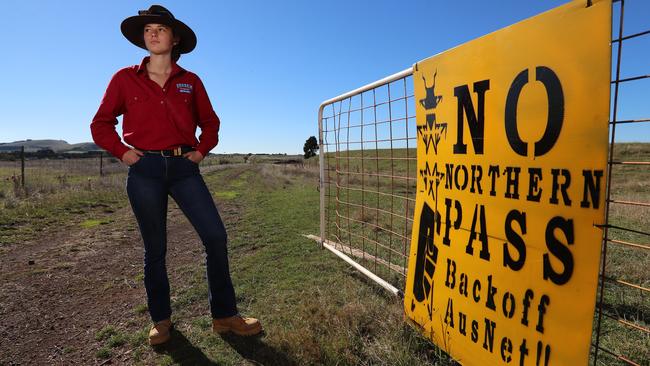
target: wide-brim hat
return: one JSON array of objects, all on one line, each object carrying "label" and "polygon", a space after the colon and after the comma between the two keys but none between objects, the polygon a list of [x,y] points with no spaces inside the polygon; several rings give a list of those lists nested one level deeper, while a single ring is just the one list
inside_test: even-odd
[{"label": "wide-brim hat", "polygon": [[163,24],[173,28],[174,35],[179,37],[180,41],[176,48],[182,54],[189,53],[195,48],[197,41],[196,35],[189,26],[174,17],[170,11],[159,5],[153,5],[147,10],[140,10],[137,16],[132,16],[125,19],[121,24],[121,33],[132,43],[141,48],[146,49],[143,33],[145,24]]}]

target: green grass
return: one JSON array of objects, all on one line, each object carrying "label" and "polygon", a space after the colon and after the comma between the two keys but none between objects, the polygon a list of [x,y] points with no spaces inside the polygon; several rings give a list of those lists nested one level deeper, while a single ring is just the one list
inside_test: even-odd
[{"label": "green grass", "polygon": [[[121,196],[122,192],[107,190],[100,190],[96,191],[78,191],[60,192],[35,199],[22,200],[12,208],[6,207],[0,210],[0,226],[4,227],[0,232],[0,248],[5,244],[34,240],[45,230],[77,222],[84,226],[92,225],[96,222],[101,224],[101,219],[95,219],[85,220],[89,216],[104,216],[122,207],[126,204]],[[38,226],[33,225],[34,222],[38,222]]]},{"label": "green grass", "polygon": [[[603,294],[603,313],[607,315],[601,319],[600,344],[604,348],[642,364],[647,364],[650,359],[650,336],[642,331],[631,326],[623,324],[609,317],[618,318],[635,325],[648,329],[650,325],[650,295],[645,291],[630,287],[615,281],[622,281],[646,288],[650,288],[650,273],[647,269],[650,264],[650,251],[609,242],[607,246],[606,278]],[[650,202],[650,170],[644,165],[614,165],[612,171],[611,199],[626,201]],[[609,224],[650,233],[650,212],[647,207],[617,204],[610,204]],[[615,145],[613,161],[646,162],[650,161],[650,144],[627,143]],[[647,245],[649,241],[647,235],[616,229],[609,229],[608,236],[612,239]],[[606,363],[613,364],[618,361],[610,355],[601,351],[598,357]],[[597,323],[594,319],[594,342]]]},{"label": "green grass", "polygon": [[147,331],[146,329],[133,333],[129,333],[124,330],[112,325],[107,325],[100,329],[95,335],[95,340],[99,342],[99,347],[95,353],[95,357],[102,359],[106,359],[111,358],[116,351],[114,349],[126,346],[133,347],[139,347],[147,341]]},{"label": "green grass", "polygon": [[95,354],[97,358],[103,359],[107,359],[111,357],[112,355],[111,351],[109,348],[105,347],[102,347],[98,349]]},{"label": "green grass", "polygon": [[234,191],[216,191],[218,192],[214,192],[213,195],[215,199],[233,199],[237,197],[238,196],[238,192]]},{"label": "green grass", "polygon": [[[403,266],[407,263],[402,253],[409,253],[409,240],[389,232],[410,237],[411,222],[383,212],[357,207],[358,205],[374,207],[412,217],[413,203],[405,199],[390,196],[395,195],[414,198],[414,182],[405,180],[373,176],[379,174],[416,177],[416,163],[402,158],[415,157],[415,150],[397,149],[392,152],[392,156],[403,160],[390,160],[391,154],[390,150],[376,151],[345,151],[327,154],[330,168],[338,170],[338,176],[332,171],[326,191],[327,213],[327,238],[361,250],[393,264]],[[650,325],[650,304],[647,291],[628,286],[615,281],[622,281],[650,289],[650,272],[646,270],[650,263],[650,251],[609,242],[605,270],[607,278],[603,297],[604,311],[609,317],[603,317],[601,329],[601,346],[638,362],[650,359],[650,337],[642,331],[611,318],[622,319],[634,325],[647,329]],[[650,203],[650,171],[646,165],[616,165],[612,168],[611,199]],[[650,231],[650,215],[648,207],[617,204],[610,204],[609,224],[646,232]],[[621,143],[614,146],[614,161],[650,162],[650,144],[632,143]],[[371,260],[357,259],[362,264],[399,288],[404,287],[404,277]],[[648,245],[648,235],[615,229],[609,229],[609,238]],[[612,362],[608,355],[601,352],[600,357]],[[366,189],[364,193],[347,187]],[[350,252],[348,247],[339,248],[344,252]]]},{"label": "green grass", "polygon": [[[265,164],[243,164],[243,155],[209,157],[202,165],[205,179],[216,201],[239,208],[237,213],[221,214],[229,231],[229,256],[240,312],[260,318],[266,330],[265,337],[252,339],[224,338],[212,334],[207,302],[207,287],[202,260],[179,270],[183,279],[172,287],[175,328],[172,348],[152,351],[147,342],[149,322],[146,304],[139,305],[126,315],[126,324],[107,326],[96,334],[98,359],[107,359],[128,349],[135,364],[198,364],[210,362],[227,365],[241,364],[244,359],[263,364],[384,364],[388,365],[451,364],[447,356],[403,322],[401,303],[339,259],[301,234],[319,234],[318,159],[308,159],[303,167]],[[68,224],[90,231],[106,222],[111,213],[129,206],[124,191],[124,172],[116,170],[101,179],[94,176],[95,168],[78,165],[71,169],[50,168],[31,171],[32,178],[27,180],[27,196],[15,189],[10,181],[0,179],[0,245],[38,239],[40,230]],[[647,293],[607,281],[604,294],[605,311],[647,329],[650,311]],[[601,346],[642,363],[650,358],[650,336],[605,317],[601,331]],[[606,266],[609,277],[650,287],[649,254],[645,251],[609,244]],[[650,173],[645,166],[614,166],[612,198],[650,202]],[[403,241],[373,226],[391,227],[390,217],[385,214],[346,208],[338,212],[361,222],[339,220],[341,227],[389,244],[395,250],[402,251]],[[415,175],[415,163],[380,161],[363,167],[339,154],[339,170],[373,173],[392,170],[396,174]],[[647,208],[612,205],[610,223],[647,231],[650,225]],[[414,186],[384,178],[364,178],[360,175],[339,184],[360,184],[380,192],[413,195]],[[352,202],[379,201],[379,208],[408,213],[405,200],[385,200],[382,195],[340,191],[340,199]],[[646,144],[618,144],[616,161],[650,161],[650,146]],[[611,229],[611,238],[647,244],[647,236]],[[402,257],[379,247],[374,253],[396,264],[404,265]],[[392,230],[410,237],[410,223],[403,219],[392,222]],[[401,287],[403,276],[378,267],[376,272]],[[354,245],[375,250],[369,242],[352,237]],[[0,165],[0,175],[11,175],[15,168]],[[395,157],[416,156],[403,149],[394,152]],[[335,216],[330,216],[328,229],[335,234]],[[601,353],[606,363],[616,362]],[[142,282],[141,272],[134,280]],[[366,262],[371,269],[374,263]]]},{"label": "green grass", "polygon": [[117,334],[110,337],[107,342],[107,345],[112,348],[119,347],[123,345],[128,342],[128,338],[126,335],[122,334]]},{"label": "green grass", "polygon": [[[220,337],[212,334],[210,318],[207,314],[207,286],[202,262],[178,270],[185,274],[182,284],[172,287],[172,305],[176,327],[171,347],[149,354],[145,333],[138,341],[129,343],[135,358],[147,363],[164,364],[200,364],[208,361],[226,365],[241,364],[243,357],[260,364],[384,364],[388,365],[449,364],[449,359],[403,322],[401,302],[373,284],[330,253],[301,234],[318,233],[318,202],[317,181],[312,174],[303,174],[277,166],[253,166],[247,165],[215,171],[204,175],[207,185],[238,193],[231,201],[243,209],[236,228],[229,225],[229,216],[222,216],[229,230],[229,251],[231,270],[241,314],[260,318],[267,333],[261,338],[243,339],[235,337]],[[251,184],[239,184],[242,180]]]},{"label": "green grass", "polygon": [[264,342],[275,349],[269,352],[262,364],[280,364],[289,359],[299,364],[354,364],[365,363],[406,364],[435,362],[436,358],[429,358],[430,345],[401,321],[401,302],[386,294],[328,252],[323,250],[314,242],[304,238],[302,234],[317,233],[319,197],[316,189],[317,181],[304,175],[289,173],[281,167],[266,167],[261,170],[245,169],[241,172],[225,171],[205,177],[209,185],[227,181],[231,174],[252,184],[233,188],[239,190],[246,209],[236,236],[230,242],[231,267],[241,313],[260,317],[268,331]]},{"label": "green grass", "polygon": [[[7,244],[29,241],[39,238],[43,231],[77,223],[86,229],[107,222],[105,217],[128,204],[124,192],[124,173],[113,172],[102,177],[94,176],[93,161],[63,161],[59,162],[37,161],[27,161],[25,188],[19,182],[15,185],[10,178],[14,174],[20,174],[20,169],[16,169],[15,162],[0,162],[0,203],[0,248]],[[55,168],[49,165],[58,164]]]},{"label": "green grass", "polygon": [[117,331],[115,327],[111,325],[107,325],[100,330],[95,334],[95,339],[99,341],[105,340],[117,334]]},{"label": "green grass", "polygon": [[84,221],[80,223],[80,226],[87,229],[90,228],[100,225],[104,225],[109,223],[112,221],[108,219],[90,219]]},{"label": "green grass", "polygon": [[138,314],[145,314],[148,310],[148,305],[146,304],[138,304],[134,309],[134,311]]}]

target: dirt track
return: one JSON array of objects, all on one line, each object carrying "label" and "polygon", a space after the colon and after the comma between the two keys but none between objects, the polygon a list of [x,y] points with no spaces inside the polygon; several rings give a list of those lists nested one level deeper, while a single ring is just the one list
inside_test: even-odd
[{"label": "dirt track", "polygon": [[[85,228],[77,224],[44,233],[34,242],[17,244],[0,254],[0,365],[80,364],[87,365],[104,363],[94,355],[101,344],[94,337],[106,324],[136,332],[147,325],[146,321],[134,321],[134,307],[146,303],[146,295],[141,277],[143,252],[141,239],[131,208],[127,206],[112,213],[104,213],[111,223]],[[167,263],[171,285],[183,275],[177,270],[187,264],[203,264],[203,248],[197,234],[174,202],[170,199],[168,218],[168,246]],[[238,212],[237,207],[220,204],[219,209],[225,221],[228,216],[234,221]],[[108,362],[115,364],[130,363],[130,354],[116,354]],[[137,319],[149,318],[147,311]]]}]

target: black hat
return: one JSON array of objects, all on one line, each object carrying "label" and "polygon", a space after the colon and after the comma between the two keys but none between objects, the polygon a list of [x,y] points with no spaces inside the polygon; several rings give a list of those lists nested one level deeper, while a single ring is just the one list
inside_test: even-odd
[{"label": "black hat", "polygon": [[167,25],[173,28],[174,34],[180,38],[179,44],[176,46],[179,53],[183,54],[191,52],[195,48],[197,41],[196,36],[192,29],[182,22],[174,18],[173,14],[165,8],[159,5],[153,5],[147,10],[142,10],[138,11],[138,15],[127,18],[121,23],[121,31],[128,40],[135,45],[146,50],[143,34],[144,26],[151,23]]}]

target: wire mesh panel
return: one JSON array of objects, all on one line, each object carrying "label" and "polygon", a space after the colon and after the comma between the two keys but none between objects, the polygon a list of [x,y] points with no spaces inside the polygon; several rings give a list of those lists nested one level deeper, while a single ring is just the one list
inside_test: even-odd
[{"label": "wire mesh panel", "polygon": [[[613,3],[612,75],[610,137],[608,166],[606,219],[603,232],[600,278],[596,310],[592,352],[594,364],[650,365],[650,147],[648,143],[626,143],[621,141],[647,140],[650,120],[650,109],[645,101],[650,93],[650,62],[625,57],[634,49],[639,54],[646,54],[650,48],[650,20],[648,14],[638,10],[645,0],[622,0]],[[645,29],[627,29],[626,24],[645,25]]]},{"label": "wire mesh panel", "polygon": [[[321,240],[351,258],[358,264],[400,290],[404,288],[418,175],[416,153],[417,135],[412,70],[408,69],[323,103],[319,112],[321,170]],[[591,349],[591,363],[599,365],[650,365],[650,143],[625,142],[647,140],[650,123],[650,111],[646,100],[650,93],[649,60],[625,59],[626,50],[636,50],[635,54],[647,54],[650,49],[650,18],[640,10],[644,0],[615,0],[612,4],[613,9],[610,136],[606,200],[606,221],[603,226],[602,253]],[[647,28],[627,29],[625,17],[638,19],[633,24],[646,24]]]},{"label": "wire mesh panel", "polygon": [[406,274],[416,182],[416,137],[413,86],[409,70],[400,74],[323,105],[322,110],[321,152],[323,157],[324,209],[324,219],[323,238],[329,241],[339,250],[398,288],[402,288]]}]

